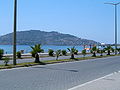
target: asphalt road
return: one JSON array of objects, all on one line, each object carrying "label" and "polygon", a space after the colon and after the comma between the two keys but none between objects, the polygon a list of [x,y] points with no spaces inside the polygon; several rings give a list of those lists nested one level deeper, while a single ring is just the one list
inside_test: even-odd
[{"label": "asphalt road", "polygon": [[116,56],[112,57],[102,58],[91,60],[82,61],[65,63],[61,64],[47,65],[42,66],[42,65],[31,67],[19,69],[7,70],[0,71],[0,90],[66,90],[73,87],[84,83],[109,74],[120,70],[120,56]]}]

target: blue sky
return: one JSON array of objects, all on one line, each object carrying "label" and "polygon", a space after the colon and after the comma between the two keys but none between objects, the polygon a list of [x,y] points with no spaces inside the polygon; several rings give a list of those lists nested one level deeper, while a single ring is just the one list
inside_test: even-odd
[{"label": "blue sky", "polygon": [[[114,7],[111,5],[107,5],[103,3],[107,2],[111,2],[111,0],[18,0],[18,31],[30,30],[34,30],[51,31],[57,31],[62,33],[71,34],[79,37],[82,38],[94,40],[103,43],[101,42],[108,43],[114,43]],[[15,0],[0,0],[0,12],[1,10],[0,17],[0,35],[3,35],[8,33],[13,32],[13,1]],[[118,7],[118,41],[120,44],[120,4]],[[114,2],[120,2],[120,0],[114,0]]]}]

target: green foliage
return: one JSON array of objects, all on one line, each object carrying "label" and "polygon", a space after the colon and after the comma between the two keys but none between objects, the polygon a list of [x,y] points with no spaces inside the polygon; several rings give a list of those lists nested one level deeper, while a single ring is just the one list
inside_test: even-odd
[{"label": "green foliage", "polygon": [[78,55],[78,50],[76,49],[74,53],[76,55]]},{"label": "green foliage", "polygon": [[67,51],[66,50],[62,50],[62,55],[66,55],[65,56],[67,55]]},{"label": "green foliage", "polygon": [[71,54],[71,59],[75,59],[74,56],[74,52],[75,54],[76,48],[74,47],[70,48],[67,48]]},{"label": "green foliage", "polygon": [[58,58],[61,54],[61,50],[57,50],[56,53],[56,60],[58,60]]},{"label": "green foliage", "polygon": [[8,66],[8,63],[10,59],[9,57],[5,57],[4,60],[5,66]]},{"label": "green foliage", "polygon": [[2,59],[4,52],[4,50],[2,49],[0,49],[0,61]]},{"label": "green foliage", "polygon": [[90,53],[93,53],[92,49],[91,51],[90,49]]},{"label": "green foliage", "polygon": [[104,50],[100,50],[100,54],[102,55],[99,56],[103,56],[103,54]]},{"label": "green foliage", "polygon": [[98,50],[96,46],[95,45],[92,49],[93,52],[96,52]]},{"label": "green foliage", "polygon": [[110,46],[108,46],[104,49],[108,52],[107,55],[110,55],[111,50],[112,50],[114,49]]},{"label": "green foliage", "polygon": [[17,53],[17,57],[20,58],[21,58],[21,52],[19,50]]},{"label": "green foliage", "polygon": [[101,51],[98,47],[97,52],[97,53],[101,53],[99,52]]},{"label": "green foliage", "polygon": [[50,49],[48,50],[49,56],[54,56],[54,50]]},{"label": "green foliage", "polygon": [[113,49],[112,47],[111,50],[114,54],[115,50],[114,47]]},{"label": "green foliage", "polygon": [[120,48],[117,48],[117,50],[119,53],[120,55]]},{"label": "green foliage", "polygon": [[70,53],[75,53],[76,52],[76,48],[74,47],[70,48],[66,48],[68,49]]},{"label": "green foliage", "polygon": [[43,48],[42,50],[41,48],[41,44],[36,44],[35,46],[31,46],[32,50],[31,53],[33,58],[34,56],[35,60],[35,63],[40,63],[39,58],[38,52],[39,53],[44,52]]},{"label": "green foliage", "polygon": [[86,49],[82,50],[82,54],[85,58],[85,56],[87,53],[86,54]]},{"label": "green foliage", "polygon": [[35,52],[33,51],[31,51],[32,57],[36,58],[35,57]]},{"label": "green foliage", "polygon": [[43,48],[42,50],[41,48],[41,44],[36,44],[35,46],[31,46],[32,50],[32,52],[36,53],[34,54],[44,52]]},{"label": "green foliage", "polygon": [[105,51],[105,47],[102,51],[103,51],[104,54],[106,50]]},{"label": "green foliage", "polygon": [[96,53],[98,49],[97,48],[95,45],[91,50],[91,52],[94,54],[91,56],[96,57]]},{"label": "green foliage", "polygon": [[97,51],[97,53],[100,53],[100,56],[104,56],[103,55],[104,50],[98,48]]}]

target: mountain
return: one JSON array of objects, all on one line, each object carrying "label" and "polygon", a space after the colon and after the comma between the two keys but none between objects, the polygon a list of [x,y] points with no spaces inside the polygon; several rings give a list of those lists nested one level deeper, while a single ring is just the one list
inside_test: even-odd
[{"label": "mountain", "polygon": [[[49,45],[68,45],[72,46],[77,45],[88,45],[92,44],[90,45],[96,44],[100,44],[97,42],[92,40],[82,39],[72,35],[68,34],[63,34],[58,32],[52,31],[53,32],[48,32],[37,30],[31,30],[29,31],[18,31],[17,34],[17,44],[20,45],[32,45],[36,44]],[[8,33],[10,34],[5,34],[7,35],[0,36],[0,44],[3,45],[11,45],[12,43],[12,39],[13,33]]]}]

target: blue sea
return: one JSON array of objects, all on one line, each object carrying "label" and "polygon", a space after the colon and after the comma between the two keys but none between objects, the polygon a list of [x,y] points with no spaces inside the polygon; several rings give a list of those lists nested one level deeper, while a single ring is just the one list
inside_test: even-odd
[{"label": "blue sea", "polygon": [[[44,51],[44,52],[48,52],[48,49],[53,49],[54,51],[57,50],[61,49],[62,51],[63,49],[67,50],[67,48],[70,48],[74,46],[56,46],[48,45],[44,45],[40,47],[45,50]],[[4,53],[9,54],[13,53],[13,46],[11,45],[0,45],[0,49],[4,49]],[[31,50],[30,45],[17,45],[17,51],[24,50],[24,53],[29,53]],[[76,49],[80,51],[83,50],[84,47],[82,46],[75,46]],[[89,46],[88,45],[88,47],[89,47]]]}]

